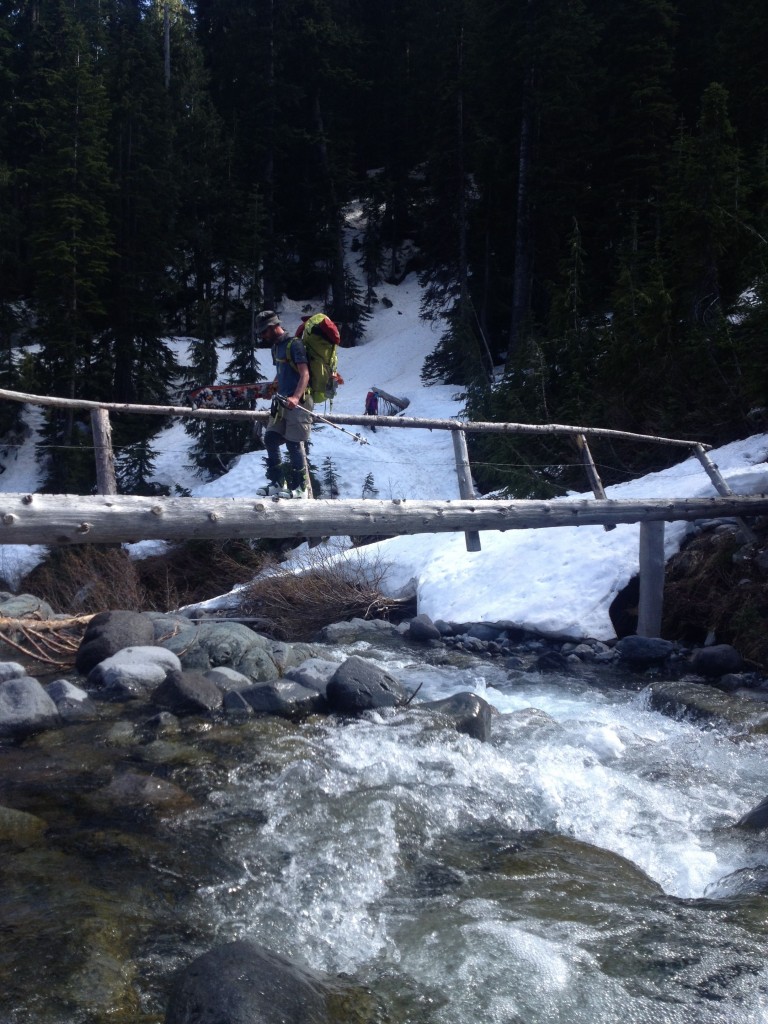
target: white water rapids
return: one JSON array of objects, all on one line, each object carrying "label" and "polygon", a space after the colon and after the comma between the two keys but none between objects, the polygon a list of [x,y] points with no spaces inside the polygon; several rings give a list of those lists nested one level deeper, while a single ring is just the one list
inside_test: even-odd
[{"label": "white water rapids", "polygon": [[351,974],[383,994],[405,1022],[442,1024],[608,1024],[618,1021],[635,1024],[758,1024],[768,1019],[766,841],[731,828],[738,818],[766,796],[766,739],[728,736],[652,712],[642,693],[598,690],[579,680],[531,675],[515,681],[489,663],[473,674],[388,659],[385,666],[426,701],[474,689],[498,710],[488,744],[442,728],[416,711],[309,725],[278,737],[266,764],[241,766],[212,798],[210,814],[220,816],[228,857],[238,868],[231,878],[199,890],[193,915],[213,921],[220,939],[247,936],[321,971]]}]

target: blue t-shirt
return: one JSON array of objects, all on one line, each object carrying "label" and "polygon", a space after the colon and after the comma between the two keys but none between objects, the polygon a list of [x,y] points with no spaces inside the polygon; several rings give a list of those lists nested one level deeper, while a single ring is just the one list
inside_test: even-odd
[{"label": "blue t-shirt", "polygon": [[[305,348],[300,338],[292,337],[285,333],[281,338],[272,348],[272,358],[275,365],[279,394],[287,397],[293,395],[299,382],[299,374],[290,363],[297,365],[302,363],[309,364]],[[290,362],[288,361],[287,350],[290,342]]]}]

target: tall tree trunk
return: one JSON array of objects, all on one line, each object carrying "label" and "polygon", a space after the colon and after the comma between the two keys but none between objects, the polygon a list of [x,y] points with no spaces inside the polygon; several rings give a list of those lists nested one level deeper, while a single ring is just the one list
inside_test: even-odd
[{"label": "tall tree trunk", "polygon": [[267,144],[263,175],[264,213],[264,238],[262,266],[262,294],[264,306],[271,309],[275,306],[277,295],[274,252],[276,243],[275,230],[275,146],[276,112],[275,29],[275,0],[269,0],[269,29],[267,67],[267,88],[268,92],[267,121],[265,128],[265,136]]},{"label": "tall tree trunk", "polygon": [[315,91],[314,102],[314,113],[321,167],[326,180],[329,205],[329,220],[333,237],[332,241],[333,245],[331,260],[331,285],[333,296],[333,306],[334,318],[341,329],[349,325],[349,314],[346,293],[343,224],[336,191],[333,173],[328,152],[319,94]]},{"label": "tall tree trunk", "polygon": [[532,64],[528,69],[524,85],[520,134],[518,169],[518,179],[511,316],[507,364],[510,364],[522,340],[524,327],[529,314],[531,286],[531,215],[530,178],[532,161],[534,98],[534,68]]}]

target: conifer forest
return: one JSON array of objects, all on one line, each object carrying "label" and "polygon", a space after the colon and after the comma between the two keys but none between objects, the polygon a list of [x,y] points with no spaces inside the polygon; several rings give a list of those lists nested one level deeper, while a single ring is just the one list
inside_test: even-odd
[{"label": "conifer forest", "polygon": [[[24,392],[130,403],[172,404],[185,381],[167,340],[174,335],[194,338],[191,384],[213,381],[219,340],[227,338],[226,382],[271,379],[272,366],[253,334],[254,312],[290,300],[317,299],[340,326],[345,346],[364,340],[368,315],[386,287],[414,273],[424,289],[422,316],[436,326],[436,345],[421,371],[424,386],[445,381],[465,393],[469,419],[600,426],[719,444],[768,429],[768,28],[762,0],[71,0],[0,0],[0,387]],[[569,482],[556,465],[531,475],[525,467],[547,465],[547,441],[473,441],[487,489],[506,486],[517,495],[560,493]],[[75,414],[49,412],[46,441],[63,454],[47,461],[47,490],[88,493],[94,463]],[[122,417],[116,426],[121,490],[139,492],[148,485],[159,418]],[[215,427],[198,421],[201,472],[215,472],[205,453],[235,452],[252,441],[244,426]],[[672,453],[648,445],[633,456],[613,451],[603,467],[604,481],[653,468]],[[2,403],[0,435],[14,429],[19,406]],[[360,230],[349,245],[351,217]]]}]

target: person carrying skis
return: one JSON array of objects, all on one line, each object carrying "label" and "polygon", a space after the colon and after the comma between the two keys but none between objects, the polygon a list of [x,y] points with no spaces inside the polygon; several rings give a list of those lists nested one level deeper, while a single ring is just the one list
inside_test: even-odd
[{"label": "person carrying skis", "polygon": [[[258,314],[255,323],[255,331],[260,340],[271,345],[272,359],[276,369],[277,394],[272,405],[271,416],[264,434],[264,441],[267,453],[267,484],[256,491],[259,496],[274,495],[285,498],[308,498],[308,484],[303,444],[309,440],[311,429],[311,417],[307,414],[315,407],[308,389],[310,375],[307,354],[301,339],[291,338],[283,328],[276,311],[264,310]],[[286,445],[290,467],[290,480],[285,482],[280,449],[282,443]],[[290,341],[290,359],[287,349]]]}]

